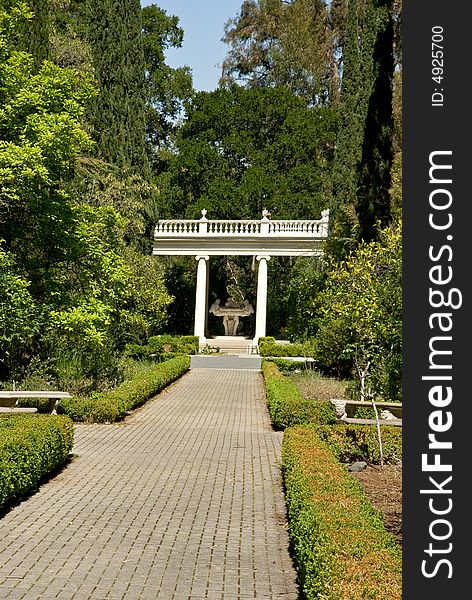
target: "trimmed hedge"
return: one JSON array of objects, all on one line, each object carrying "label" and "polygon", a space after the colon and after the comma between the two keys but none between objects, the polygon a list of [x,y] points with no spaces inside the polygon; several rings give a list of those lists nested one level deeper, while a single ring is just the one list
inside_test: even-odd
[{"label": "trimmed hedge", "polygon": [[19,498],[29,491],[35,488],[44,477],[63,465],[66,461],[73,445],[73,425],[71,420],[65,416],[45,415],[0,415],[0,507],[11,501]]},{"label": "trimmed hedge", "polygon": [[295,384],[283,375],[275,364],[270,361],[263,361],[262,368],[266,391],[268,409],[274,428],[281,429],[295,425],[312,423],[327,424],[336,423],[336,414],[334,406],[328,401],[312,401],[304,398]]},{"label": "trimmed hedge", "polygon": [[188,355],[197,354],[199,349],[199,340],[198,336],[183,336],[161,335],[150,337],[145,345],[131,344],[126,345],[125,351],[127,355],[131,356],[138,359],[149,358],[154,358],[167,360],[178,355],[184,354]]},{"label": "trimmed hedge", "polygon": [[273,357],[269,360],[276,364],[279,369],[282,373],[291,373],[295,371],[308,371],[306,370],[312,371],[312,363],[305,361],[294,361],[287,358],[281,358]]},{"label": "trimmed hedge", "polygon": [[73,421],[78,422],[98,423],[111,422],[121,419],[131,410],[138,407],[151,397],[157,394],[165,387],[187,371],[190,365],[190,356],[182,355],[158,364],[130,381],[126,381],[113,390],[95,396],[89,399],[74,398],[61,400],[58,411],[69,416]]},{"label": "trimmed hedge", "polygon": [[274,337],[268,336],[259,338],[258,343],[260,355],[264,357],[282,357],[286,356],[291,357],[299,357],[312,356],[313,352],[311,344],[307,342],[302,344],[278,344]]},{"label": "trimmed hedge", "polygon": [[359,482],[347,472],[324,442],[320,440],[314,428],[299,428],[286,429],[282,449],[282,462],[289,519],[289,530],[301,586],[307,600],[396,600],[401,598],[401,551],[394,538],[385,530],[380,513],[374,509],[364,494]]},{"label": "trimmed hedge", "polygon": [[[321,440],[325,441],[340,462],[364,461],[373,464],[380,464],[380,457],[376,425],[347,425],[339,424],[335,426],[316,426],[316,432]],[[382,425],[381,430],[382,445],[384,462],[393,464],[401,462],[402,457],[402,429],[398,427]]]}]

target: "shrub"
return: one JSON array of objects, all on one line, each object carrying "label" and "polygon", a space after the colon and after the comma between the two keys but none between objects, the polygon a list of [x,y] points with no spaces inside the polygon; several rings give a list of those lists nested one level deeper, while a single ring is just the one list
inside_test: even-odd
[{"label": "shrub", "polygon": [[314,401],[303,398],[296,385],[282,374],[274,363],[269,361],[263,361],[262,368],[265,384],[268,408],[273,426],[278,429],[284,429],[289,426],[298,424],[319,423],[327,424],[336,422],[336,415],[334,406],[328,401]]},{"label": "shrub", "polygon": [[339,380],[335,378],[322,376],[318,371],[310,371],[291,375],[292,381],[296,384],[304,397],[313,400],[328,400],[332,398],[346,398],[348,382]]},{"label": "shrub", "polygon": [[10,501],[18,498],[35,487],[46,476],[65,463],[73,445],[73,426],[71,420],[65,416],[42,415],[1,415],[0,420],[0,507]]},{"label": "shrub", "polygon": [[307,342],[300,344],[278,344],[274,337],[267,336],[265,337],[261,337],[258,342],[260,355],[266,357],[282,357],[286,356],[291,357],[299,357],[312,356],[312,346]]},{"label": "shrub", "polygon": [[75,422],[93,422],[97,423],[112,422],[124,417],[128,411],[138,407],[151,397],[155,395],[185,372],[190,367],[190,359],[186,354],[156,365],[132,379],[124,382],[114,390],[96,395],[89,399],[74,398],[61,400],[58,412],[69,415]]},{"label": "shrub", "polygon": [[289,428],[284,435],[282,451],[282,462],[289,519],[289,530],[301,586],[306,600],[324,599],[328,600],[359,600],[363,599],[396,600],[401,598],[401,552],[393,537],[385,531],[380,513],[374,509],[365,496],[358,481],[347,472],[313,428]]},{"label": "shrub", "polygon": [[[339,461],[344,462],[350,462],[362,460],[372,464],[380,464],[380,459],[376,425],[347,425],[339,424],[333,427],[317,426],[316,431],[320,438],[326,442]],[[381,431],[384,463],[393,463],[401,462],[402,454],[402,429],[398,427],[381,425]]]},{"label": "shrub", "polygon": [[198,353],[199,345],[199,340],[198,336],[182,336],[161,335],[150,337],[146,345],[128,344],[126,347],[126,353],[135,358],[147,358],[151,356],[155,359],[160,360],[166,360],[181,354],[192,355]]},{"label": "shrub", "polygon": [[275,363],[279,369],[283,373],[291,373],[295,371],[311,372],[312,366],[310,362],[306,361],[295,361],[283,358],[271,357],[271,362]]}]

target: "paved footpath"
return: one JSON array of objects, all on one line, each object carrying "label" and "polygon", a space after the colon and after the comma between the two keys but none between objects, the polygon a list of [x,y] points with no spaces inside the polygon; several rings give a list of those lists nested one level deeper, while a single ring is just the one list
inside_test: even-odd
[{"label": "paved footpath", "polygon": [[69,600],[127,599],[131,600],[250,599],[297,600],[296,576],[288,552],[288,538],[279,463],[281,435],[271,430],[264,400],[260,373],[252,371],[194,369],[119,425],[81,425],[76,428],[74,452],[77,456],[61,473],[0,519],[0,598],[36,600],[62,599]]}]

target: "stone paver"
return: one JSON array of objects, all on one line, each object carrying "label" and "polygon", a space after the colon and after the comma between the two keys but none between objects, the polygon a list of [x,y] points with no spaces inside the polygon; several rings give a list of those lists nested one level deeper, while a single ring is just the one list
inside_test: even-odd
[{"label": "stone paver", "polygon": [[81,425],[76,428],[74,452],[78,457],[56,477],[0,519],[0,598],[36,600],[62,599],[66,600],[111,599],[149,600],[250,599],[296,600],[298,596],[295,573],[289,556],[284,504],[279,466],[281,434],[271,431],[264,401],[261,375],[255,372],[194,369],[122,423],[114,425]]},{"label": "stone paver", "polygon": [[208,368],[215,369],[217,368],[235,370],[236,369],[247,369],[260,371],[262,360],[260,356],[249,356],[222,355],[218,356],[206,355],[195,355],[191,357],[191,368]]}]

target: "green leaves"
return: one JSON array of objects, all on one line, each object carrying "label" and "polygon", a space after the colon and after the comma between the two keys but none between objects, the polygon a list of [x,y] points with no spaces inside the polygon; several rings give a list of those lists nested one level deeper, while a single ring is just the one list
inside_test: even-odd
[{"label": "green leaves", "polygon": [[2,415],[0,419],[0,508],[10,501],[17,499],[35,487],[45,476],[63,465],[66,461],[73,444],[73,425],[69,418],[62,416],[40,415],[21,415],[9,416]]},{"label": "green leaves", "polygon": [[[326,365],[339,365],[341,361],[355,361],[365,369],[370,362],[372,375],[372,385],[375,392],[397,399],[401,392],[401,374],[396,357],[401,355],[402,300],[401,295],[401,227],[394,230],[386,229],[381,232],[380,241],[360,244],[356,252],[340,263],[332,263],[325,289],[320,295],[321,323],[316,339],[316,355]],[[389,371],[394,364],[394,372]]]},{"label": "green leaves", "polygon": [[269,88],[247,89],[232,85],[232,88],[199,93],[187,107],[188,116],[176,139],[176,153],[169,157],[169,173],[162,177],[162,213],[171,216],[187,216],[193,218],[203,206],[216,218],[259,218],[263,208],[267,208],[274,218],[319,218],[320,212],[325,208],[336,123],[333,112],[328,109],[307,109],[305,103],[286,90]]},{"label": "green leaves", "polygon": [[13,257],[0,248],[0,352],[9,353],[16,345],[20,347],[32,339],[39,329],[39,314],[29,290],[29,283],[19,275],[15,266]]}]

